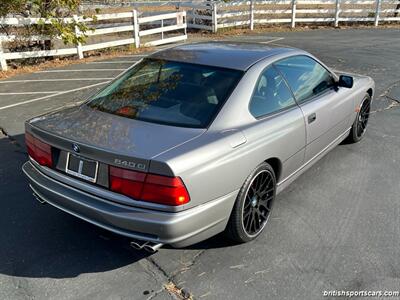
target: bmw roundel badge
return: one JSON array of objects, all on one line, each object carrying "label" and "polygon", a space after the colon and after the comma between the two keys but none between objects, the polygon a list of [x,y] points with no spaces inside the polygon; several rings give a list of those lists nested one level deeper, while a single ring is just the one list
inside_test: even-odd
[{"label": "bmw roundel badge", "polygon": [[81,152],[80,151],[80,147],[76,144],[74,143],[72,146],[73,151],[77,153]]}]

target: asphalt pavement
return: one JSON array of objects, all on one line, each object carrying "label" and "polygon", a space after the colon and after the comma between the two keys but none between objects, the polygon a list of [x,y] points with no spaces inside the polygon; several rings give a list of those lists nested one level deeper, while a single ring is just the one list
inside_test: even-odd
[{"label": "asphalt pavement", "polygon": [[33,198],[20,167],[27,159],[23,137],[25,120],[49,111],[80,102],[142,57],[131,55],[101,61],[75,65],[17,76],[0,82],[0,299],[170,299],[176,297],[165,289],[164,285],[171,282],[197,299],[321,299],[325,290],[399,290],[400,282],[400,183],[400,108],[400,31],[396,29],[372,29],[337,30],[331,29],[300,32],[282,32],[232,37],[236,39],[302,48],[312,53],[337,70],[369,75],[375,79],[377,87],[366,137],[358,144],[338,146],[298,179],[278,197],[268,227],[257,240],[247,244],[234,245],[221,235],[184,249],[163,248],[153,255],[131,249],[127,239],[107,232],[47,205],[41,205]]}]

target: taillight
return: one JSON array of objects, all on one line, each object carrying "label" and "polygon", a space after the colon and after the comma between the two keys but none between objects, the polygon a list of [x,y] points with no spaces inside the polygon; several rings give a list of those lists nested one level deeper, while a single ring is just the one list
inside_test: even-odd
[{"label": "taillight", "polygon": [[170,205],[181,205],[187,203],[190,199],[187,191],[182,181],[179,177],[168,177],[156,175],[149,174],[146,178],[142,193],[141,199],[147,201]]},{"label": "taillight", "polygon": [[113,167],[110,166],[109,174],[110,180],[110,188],[111,190],[128,196],[136,199],[140,198],[141,193],[146,174],[144,173],[134,172],[129,170]]},{"label": "taillight", "polygon": [[188,203],[190,198],[186,188],[182,181],[179,177],[170,177],[151,174],[148,174],[110,166],[109,172],[110,176],[110,188],[112,191],[120,193],[133,198],[136,200],[140,200],[162,204],[176,206]]},{"label": "taillight", "polygon": [[39,164],[43,166],[52,167],[52,161],[51,146],[43,142],[29,133],[25,133],[25,140],[29,156],[39,163]]}]

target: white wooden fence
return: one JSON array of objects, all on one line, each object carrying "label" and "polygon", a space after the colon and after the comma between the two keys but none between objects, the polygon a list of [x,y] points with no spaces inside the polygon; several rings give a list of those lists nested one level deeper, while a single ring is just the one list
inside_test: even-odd
[{"label": "white wooden fence", "polygon": [[254,0],[252,1],[235,1],[225,2],[217,1],[213,3],[207,2],[203,4],[195,3],[196,4],[183,3],[180,7],[187,9],[188,22],[187,27],[208,30],[215,32],[219,29],[223,28],[241,26],[249,26],[252,30],[255,24],[281,24],[286,23],[291,25],[291,27],[295,27],[297,23],[330,23],[336,27],[341,23],[346,22],[370,22],[377,26],[383,22],[391,22],[400,21],[400,1],[396,0],[281,0],[259,1]]},{"label": "white wooden fence", "polygon": [[[183,40],[187,39],[186,27],[216,32],[222,28],[241,26],[248,26],[252,30],[256,24],[289,24],[294,27],[299,23],[316,23],[331,24],[336,27],[345,22],[369,22],[377,26],[384,22],[400,22],[400,0],[261,0],[244,0],[225,2],[219,1],[205,0],[203,1],[181,2],[176,6],[187,11],[170,12],[152,16],[139,16],[137,10],[121,13],[97,15],[97,21],[106,20],[127,19],[132,21],[112,27],[98,28],[92,32],[85,32],[89,37],[98,35],[115,34],[126,32],[131,32],[130,36],[117,40],[81,45],[70,48],[39,51],[15,52],[8,52],[2,48],[2,41],[0,37],[0,69],[7,70],[6,60],[35,57],[68,55],[77,55],[82,58],[85,51],[100,49],[124,45],[133,44],[137,47],[144,46],[154,46]],[[41,20],[37,18],[0,18],[0,25],[17,26],[24,26],[34,24],[38,24]],[[64,22],[71,22],[75,19],[80,22],[93,22],[90,18],[74,16],[73,18],[65,18]],[[148,41],[148,36],[161,35],[160,39]],[[75,34],[80,35],[79,29],[76,27]],[[171,35],[170,32],[179,32],[179,35]],[[43,37],[32,37],[29,39],[43,39]],[[6,39],[14,40],[15,36],[10,36]],[[46,24],[51,24],[50,20],[45,20]]]},{"label": "white wooden fence", "polygon": [[187,19],[188,28],[207,30],[215,32],[217,31],[217,18],[216,14],[218,4],[217,2],[213,3],[209,1],[205,1],[202,3],[197,2],[191,3],[183,3],[178,6],[183,8],[187,11],[187,15],[188,21]]},{"label": "white wooden fence", "polygon": [[[153,46],[180,41],[187,39],[186,26],[186,12],[182,11],[151,16],[138,17],[138,11],[134,10],[130,12],[96,15],[97,22],[102,20],[131,19],[131,25],[123,24],[119,26],[100,28],[85,33],[88,37],[93,36],[126,32],[131,32],[131,37],[109,41],[84,45],[78,44],[74,47],[68,48],[38,51],[14,52],[8,52],[1,46],[6,42],[19,38],[15,35],[11,35],[6,37],[0,38],[0,70],[7,70],[7,60],[50,56],[77,55],[81,60],[83,57],[83,53],[88,51],[119,46],[133,44],[138,48],[141,46]],[[51,20],[42,20],[39,18],[4,18],[0,20],[0,25],[21,26],[36,24],[43,22],[47,24],[51,24]],[[93,19],[75,16],[72,18],[65,18],[63,22],[70,23],[75,19],[79,22],[93,22]],[[161,34],[161,38],[141,43],[141,38],[145,36],[151,36],[157,34]],[[180,33],[171,37],[164,36],[172,31]],[[40,40],[45,37],[30,37],[29,40]],[[75,33],[78,36],[82,34],[76,26]]]}]

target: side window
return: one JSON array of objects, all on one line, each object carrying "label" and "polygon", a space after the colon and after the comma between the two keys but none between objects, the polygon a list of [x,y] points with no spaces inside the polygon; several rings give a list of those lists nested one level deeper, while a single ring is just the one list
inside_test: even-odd
[{"label": "side window", "polygon": [[334,84],[334,80],[331,74],[322,66],[318,62],[307,56],[293,56],[295,57],[286,58],[275,63],[275,65],[283,75],[287,81],[293,92],[297,101],[301,103],[331,88]]},{"label": "side window", "polygon": [[249,109],[251,113],[254,117],[258,117],[272,113],[294,105],[295,103],[291,93],[282,77],[272,65],[265,70],[263,72],[259,78],[251,100],[250,102]]}]

